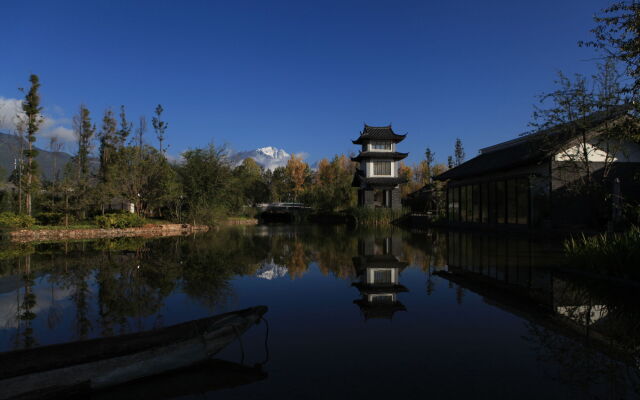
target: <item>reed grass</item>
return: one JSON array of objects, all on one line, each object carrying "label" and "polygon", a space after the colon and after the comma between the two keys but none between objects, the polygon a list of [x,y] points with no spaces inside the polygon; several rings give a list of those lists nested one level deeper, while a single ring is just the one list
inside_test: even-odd
[{"label": "reed grass", "polygon": [[406,209],[376,208],[356,207],[347,211],[347,214],[354,218],[357,225],[362,226],[383,226],[390,225],[398,221],[410,212]]},{"label": "reed grass", "polygon": [[577,238],[573,237],[564,241],[564,248],[568,263],[571,267],[580,268],[585,268],[591,271],[625,278],[640,279],[640,227],[634,226],[624,233],[605,233],[592,236],[587,236],[583,234]]}]

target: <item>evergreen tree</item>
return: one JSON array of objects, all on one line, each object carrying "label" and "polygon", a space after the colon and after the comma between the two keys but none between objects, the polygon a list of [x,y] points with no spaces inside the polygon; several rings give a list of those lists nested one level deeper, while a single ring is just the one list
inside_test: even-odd
[{"label": "evergreen tree", "polygon": [[25,99],[22,104],[22,108],[24,115],[27,137],[27,149],[24,150],[24,155],[26,159],[26,166],[25,171],[26,173],[24,189],[25,195],[25,210],[28,215],[32,215],[32,194],[36,191],[38,182],[38,166],[35,160],[38,152],[34,147],[34,143],[36,140],[36,135],[43,121],[42,113],[42,108],[40,105],[40,97],[39,93],[40,83],[37,75],[32,74],[29,79],[31,86],[25,97]]},{"label": "evergreen tree", "polygon": [[428,146],[425,151],[425,158],[427,170],[427,176],[426,183],[431,183],[431,177],[433,176],[432,171],[433,166],[435,161],[435,152],[433,152]]},{"label": "evergreen tree", "polygon": [[65,225],[68,225],[69,203],[69,195],[72,190],[74,195],[73,199],[73,207],[82,219],[86,216],[86,209],[89,204],[89,196],[88,196],[90,181],[89,156],[91,152],[93,138],[96,130],[95,126],[91,121],[89,109],[84,105],[80,105],[79,112],[73,119],[73,127],[78,147],[77,153],[74,158],[75,180],[71,181],[69,175],[63,185],[65,208]]},{"label": "evergreen tree", "polygon": [[152,119],[152,125],[155,131],[157,138],[159,142],[159,150],[161,154],[165,154],[165,150],[163,147],[163,142],[165,138],[165,133],[168,126],[167,122],[161,120],[161,116],[164,110],[159,103],[155,110],[155,115]]},{"label": "evergreen tree", "polygon": [[460,138],[456,138],[454,152],[454,166],[458,166],[464,162],[465,158],[465,154],[461,139]]},{"label": "evergreen tree", "polygon": [[99,148],[100,164],[98,177],[100,182],[97,191],[98,200],[101,205],[102,212],[104,213],[104,206],[105,202],[110,201],[116,192],[113,181],[112,166],[115,160],[117,141],[117,122],[111,109],[107,109],[103,117],[102,126],[98,135],[100,144]]},{"label": "evergreen tree", "polygon": [[121,105],[119,117],[120,117],[120,128],[117,133],[116,138],[117,147],[121,148],[125,146],[127,139],[131,132],[133,127],[133,124],[127,121],[125,109],[125,105]]},{"label": "evergreen tree", "polygon": [[91,151],[91,142],[95,133],[95,125],[92,125],[90,116],[90,112],[86,106],[80,105],[79,113],[73,119],[73,127],[77,142],[78,148],[77,153],[75,157],[75,161],[78,181],[85,180],[89,173],[89,155]]},{"label": "evergreen tree", "polygon": [[99,133],[100,149],[99,147],[100,157],[100,178],[102,182],[106,182],[108,179],[108,169],[113,160],[117,142],[117,124],[112,109],[107,109],[104,114],[102,127]]}]

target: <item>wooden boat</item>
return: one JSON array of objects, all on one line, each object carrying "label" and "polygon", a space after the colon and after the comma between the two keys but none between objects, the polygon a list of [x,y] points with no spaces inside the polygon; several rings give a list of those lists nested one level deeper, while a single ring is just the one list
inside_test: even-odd
[{"label": "wooden boat", "polygon": [[258,323],[267,310],[267,306],[258,306],[239,311],[187,322],[165,328],[113,337],[95,339],[8,352],[0,355],[0,399],[23,398],[39,398],[84,393],[113,386],[134,380],[190,366],[208,359],[235,340],[254,324]]}]

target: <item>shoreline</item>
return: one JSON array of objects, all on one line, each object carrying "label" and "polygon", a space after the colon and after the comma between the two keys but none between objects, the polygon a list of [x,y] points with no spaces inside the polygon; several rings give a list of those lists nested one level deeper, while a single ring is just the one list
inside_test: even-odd
[{"label": "shoreline", "polygon": [[16,243],[21,243],[60,240],[92,239],[126,237],[157,237],[185,235],[200,232],[207,232],[210,228],[205,225],[175,224],[170,224],[152,225],[150,224],[142,227],[103,229],[99,228],[77,229],[58,229],[52,230],[44,229],[40,230],[24,229],[9,232],[6,234],[11,242]]}]

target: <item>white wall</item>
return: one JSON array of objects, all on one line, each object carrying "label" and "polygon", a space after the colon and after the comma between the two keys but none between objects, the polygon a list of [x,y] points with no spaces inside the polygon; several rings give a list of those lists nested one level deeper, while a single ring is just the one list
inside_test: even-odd
[{"label": "white wall", "polygon": [[[640,145],[630,142],[603,142],[596,138],[586,142],[587,156],[590,162],[602,162],[606,161],[621,162],[640,162]],[[557,153],[554,157],[556,161],[584,161],[584,150],[582,144],[578,144],[567,148]],[[607,147],[612,154],[608,156]]]}]

